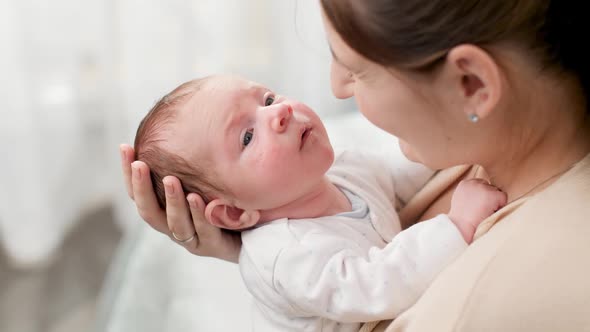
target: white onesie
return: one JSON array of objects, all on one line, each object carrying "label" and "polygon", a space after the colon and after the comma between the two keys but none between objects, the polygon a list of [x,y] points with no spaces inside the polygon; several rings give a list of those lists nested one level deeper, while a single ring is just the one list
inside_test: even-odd
[{"label": "white onesie", "polygon": [[328,175],[329,179],[347,195],[353,204],[353,211],[333,216],[304,219],[279,219],[242,233],[243,244],[239,262],[243,280],[255,300],[252,331],[358,331],[362,322],[394,318],[417,300],[440,271],[459,255],[468,246],[459,231],[445,214],[412,226],[403,232],[394,205],[409,198],[396,196],[395,188],[402,188],[406,196],[414,194],[408,188],[416,185],[406,174],[400,174],[384,162],[368,155],[347,151],[337,155]]}]

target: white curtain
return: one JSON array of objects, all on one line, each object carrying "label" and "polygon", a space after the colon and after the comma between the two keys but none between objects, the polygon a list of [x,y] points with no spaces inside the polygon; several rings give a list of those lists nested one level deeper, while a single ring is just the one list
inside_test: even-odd
[{"label": "white curtain", "polygon": [[110,175],[104,172],[104,132],[103,109],[104,87],[108,85],[106,74],[99,71],[107,50],[103,30],[104,13],[101,2],[63,0],[50,2],[37,0],[4,1],[0,2],[0,78],[0,144],[3,161],[0,165],[0,242],[17,264],[33,264],[41,262],[51,255],[75,220],[79,219],[79,215],[113,191],[108,185]]},{"label": "white curtain", "polygon": [[278,92],[304,101],[323,116],[330,116],[352,108],[352,103],[336,101],[329,92],[329,59],[317,0],[219,0],[215,1],[195,0],[2,0],[0,4],[0,100],[0,144],[3,160],[0,166],[0,243],[15,263],[34,264],[46,260],[56,249],[67,232],[84,212],[100,204],[115,204],[119,223],[124,226],[139,222],[133,204],[126,196],[119,168],[118,143],[132,141],[137,123],[157,99],[183,81],[214,73],[234,73],[265,84]]}]

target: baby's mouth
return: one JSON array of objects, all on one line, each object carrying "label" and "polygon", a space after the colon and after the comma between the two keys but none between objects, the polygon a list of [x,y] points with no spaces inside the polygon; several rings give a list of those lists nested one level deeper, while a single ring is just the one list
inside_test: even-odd
[{"label": "baby's mouth", "polygon": [[312,128],[307,127],[306,126],[301,134],[301,137],[300,150],[302,149],[304,145],[312,131]]}]

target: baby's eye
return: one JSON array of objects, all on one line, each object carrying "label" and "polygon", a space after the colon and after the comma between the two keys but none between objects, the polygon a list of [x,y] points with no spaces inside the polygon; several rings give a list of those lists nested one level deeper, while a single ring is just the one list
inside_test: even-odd
[{"label": "baby's eye", "polygon": [[244,147],[248,146],[251,141],[252,141],[253,137],[253,129],[248,129],[244,134],[244,135],[242,139],[242,144]]},{"label": "baby's eye", "polygon": [[265,99],[264,104],[265,102],[265,106],[269,106],[273,104],[275,100],[275,99],[274,95],[268,95]]}]

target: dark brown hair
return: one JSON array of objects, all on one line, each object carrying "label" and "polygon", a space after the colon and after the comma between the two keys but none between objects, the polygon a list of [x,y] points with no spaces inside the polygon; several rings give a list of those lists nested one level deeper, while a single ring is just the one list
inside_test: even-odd
[{"label": "dark brown hair", "polygon": [[511,42],[531,51],[544,68],[558,69],[577,78],[584,91],[586,103],[590,94],[590,53],[583,40],[587,27],[583,2],[563,0],[372,0],[320,0],[323,10],[330,23],[347,44],[358,53],[370,60],[383,65],[411,69],[420,69],[425,60],[444,54],[453,47],[462,44],[473,44],[483,47],[500,42]]},{"label": "dark brown hair", "polygon": [[166,204],[164,185],[162,181],[165,176],[174,176],[180,179],[184,193],[198,193],[207,203],[211,193],[222,193],[226,190],[211,180],[214,175],[212,168],[208,167],[205,161],[189,161],[182,157],[168,151],[161,146],[164,141],[163,134],[168,128],[178,111],[195,93],[199,91],[209,78],[207,77],[184,83],[163,97],[156,103],[139,124],[134,142],[135,158],[144,162],[149,166],[152,184],[160,207],[165,208]]}]

